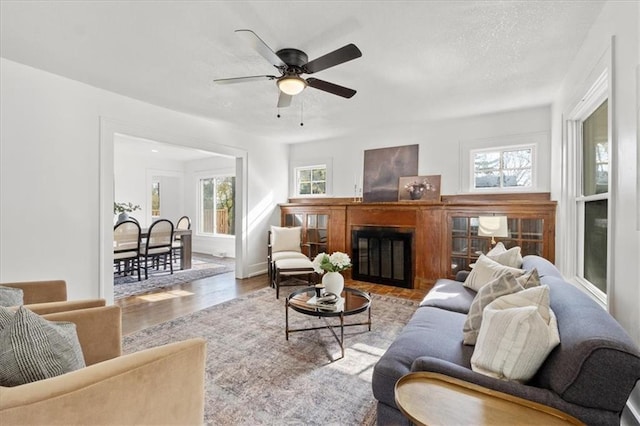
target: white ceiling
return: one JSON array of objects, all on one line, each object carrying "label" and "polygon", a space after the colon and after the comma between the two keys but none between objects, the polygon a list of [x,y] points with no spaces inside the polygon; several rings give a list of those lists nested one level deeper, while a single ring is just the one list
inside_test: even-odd
[{"label": "white ceiling", "polygon": [[[142,1],[1,1],[0,54],[6,58],[164,107],[225,122],[281,142],[292,143],[325,139],[357,131],[367,125],[400,126],[418,122],[549,104],[589,28],[602,8],[603,1]],[[357,94],[349,100],[310,88],[295,98],[291,108],[281,110],[282,118],[276,118],[278,90],[273,80],[231,85],[213,85],[212,79],[275,73],[275,69],[235,33],[235,29],[253,29],[274,51],[287,47],[302,49],[312,59],[352,42],[362,50],[363,57],[313,75],[318,78],[358,90]],[[298,126],[303,113],[304,127]]]}]

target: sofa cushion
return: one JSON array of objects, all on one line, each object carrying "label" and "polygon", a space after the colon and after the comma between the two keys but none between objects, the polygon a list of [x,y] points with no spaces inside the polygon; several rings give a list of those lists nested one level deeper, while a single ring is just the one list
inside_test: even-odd
[{"label": "sofa cushion", "polygon": [[523,270],[503,265],[481,254],[474,267],[464,282],[464,286],[465,286],[477,291],[484,285],[497,278],[505,272],[511,272],[516,278],[524,274]]},{"label": "sofa cushion", "polygon": [[16,386],[56,376],[85,367],[84,359],[76,331],[75,323],[68,322],[50,322],[21,306],[11,317],[8,322],[6,312],[2,314],[2,323],[0,333],[0,386]]},{"label": "sofa cushion", "polygon": [[488,305],[483,314],[483,319],[476,345],[471,361],[473,370],[496,378],[524,382],[533,377],[550,352],[560,342],[556,319],[549,307],[549,290],[547,286],[539,286],[498,298]]},{"label": "sofa cushion", "polygon": [[472,345],[476,344],[476,340],[481,326],[484,309],[494,300],[505,295],[521,291],[524,289],[516,280],[511,273],[507,272],[480,288],[471,305],[465,322],[463,328],[463,342],[467,345]]},{"label": "sofa cushion", "polygon": [[[551,389],[568,402],[587,407],[607,410],[618,413],[623,409],[629,394],[640,377],[640,352],[629,336],[614,318],[582,291],[552,273],[546,273],[541,279],[542,284],[548,285],[550,289],[550,305],[556,316],[561,342],[550,354],[530,383],[534,386]],[[536,262],[536,267],[540,266],[540,262]]]},{"label": "sofa cushion", "polygon": [[4,286],[0,286],[0,306],[8,307],[13,306],[18,306],[23,304],[23,291],[22,289]]},{"label": "sofa cushion", "polygon": [[475,291],[464,286],[462,282],[446,279],[438,279],[431,290],[427,294],[420,303],[421,307],[427,306],[436,307],[455,312],[464,313],[468,313],[470,306],[476,295]]},{"label": "sofa cushion", "polygon": [[283,227],[271,226],[271,240],[272,252],[289,251],[301,252],[300,242],[301,244],[301,227]]},{"label": "sofa cushion", "polygon": [[413,363],[416,358],[424,356],[430,356],[451,362],[470,369],[470,360],[474,347],[462,345],[462,327],[467,315],[432,307],[420,307],[399,335],[376,364],[373,371],[372,382],[373,393],[377,400],[395,408],[394,386],[397,380],[404,375],[410,372]]},{"label": "sofa cushion", "polygon": [[551,276],[562,279],[563,278],[558,269],[550,262],[546,259],[535,255],[528,255],[523,258],[523,262],[522,269],[529,271],[535,269],[536,269],[538,274],[540,278],[547,276]]},{"label": "sofa cushion", "polygon": [[494,248],[489,251],[486,255],[489,258],[503,265],[512,267],[517,268],[521,268],[522,266],[523,259],[521,255],[521,248],[517,246],[511,248],[507,250],[502,242],[498,242]]}]

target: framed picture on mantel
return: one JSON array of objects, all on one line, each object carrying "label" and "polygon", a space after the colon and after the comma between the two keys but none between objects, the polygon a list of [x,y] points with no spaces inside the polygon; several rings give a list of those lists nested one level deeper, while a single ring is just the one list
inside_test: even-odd
[{"label": "framed picture on mantel", "polygon": [[412,201],[435,202],[439,202],[440,200],[441,175],[430,175],[426,176],[407,176],[399,178],[398,195],[398,201]]},{"label": "framed picture on mantel", "polygon": [[369,150],[364,151],[363,201],[364,202],[389,202],[398,200],[398,185],[400,176],[410,176],[417,175],[418,171],[418,153],[419,145],[410,145]]}]

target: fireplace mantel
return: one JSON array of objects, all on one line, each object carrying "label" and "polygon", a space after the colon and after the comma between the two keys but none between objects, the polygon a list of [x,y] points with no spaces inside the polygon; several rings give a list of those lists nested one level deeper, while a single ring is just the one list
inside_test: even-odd
[{"label": "fireplace mantel", "polygon": [[[317,242],[310,239],[323,235],[322,245],[328,252],[339,251],[352,254],[351,233],[353,229],[370,226],[409,229],[414,231],[412,253],[414,288],[428,289],[438,278],[445,277],[454,278],[456,270],[465,269],[478,255],[478,247],[483,248],[487,237],[479,237],[474,232],[473,224],[478,215],[505,215],[509,218],[511,238],[503,239],[506,245],[521,245],[524,255],[536,253],[554,262],[555,246],[555,220],[556,202],[550,200],[550,193],[519,193],[515,194],[479,194],[442,196],[440,202],[409,201],[380,203],[366,203],[350,198],[293,198],[281,205],[281,223],[285,226],[299,225],[303,227],[304,242]],[[326,228],[318,229],[318,223],[326,223]]]}]

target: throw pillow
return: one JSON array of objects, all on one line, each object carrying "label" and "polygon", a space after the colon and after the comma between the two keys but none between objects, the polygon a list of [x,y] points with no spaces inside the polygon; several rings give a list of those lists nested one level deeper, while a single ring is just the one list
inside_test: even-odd
[{"label": "throw pillow", "polygon": [[487,257],[497,262],[506,266],[517,268],[521,268],[523,261],[521,254],[521,248],[517,246],[511,248],[507,250],[502,242],[498,242],[495,247],[486,254]]},{"label": "throw pillow", "polygon": [[524,290],[524,288],[517,282],[515,277],[509,272],[506,273],[480,288],[472,302],[465,322],[463,326],[463,343],[467,345],[475,345],[482,321],[483,309],[494,300],[502,296]]},{"label": "throw pillow", "polygon": [[519,284],[526,289],[538,286],[541,284],[539,275],[536,268],[534,268],[516,279]]},{"label": "throw pillow", "polygon": [[478,291],[482,286],[504,274],[505,272],[509,272],[516,278],[524,274],[523,270],[503,265],[495,261],[490,259],[484,255],[480,255],[479,259],[476,262],[475,266],[464,281],[464,286],[468,287],[476,291]]},{"label": "throw pillow", "polygon": [[75,324],[70,322],[50,322],[21,306],[15,313],[10,321],[0,332],[0,386],[16,386],[56,376],[85,367],[84,357],[77,336]]},{"label": "throw pillow", "polygon": [[0,286],[0,306],[10,307],[11,306],[18,306],[23,304],[23,290],[18,288],[8,287],[4,286]]},{"label": "throw pillow", "polygon": [[300,246],[301,240],[301,227],[281,227],[271,226],[271,238],[272,252],[291,251],[301,252]]},{"label": "throw pillow", "polygon": [[476,345],[471,360],[472,370],[493,377],[510,381],[525,382],[533,377],[548,355],[560,341],[555,315],[549,306],[549,287],[544,285],[500,297],[489,304],[485,309],[481,326]]}]

